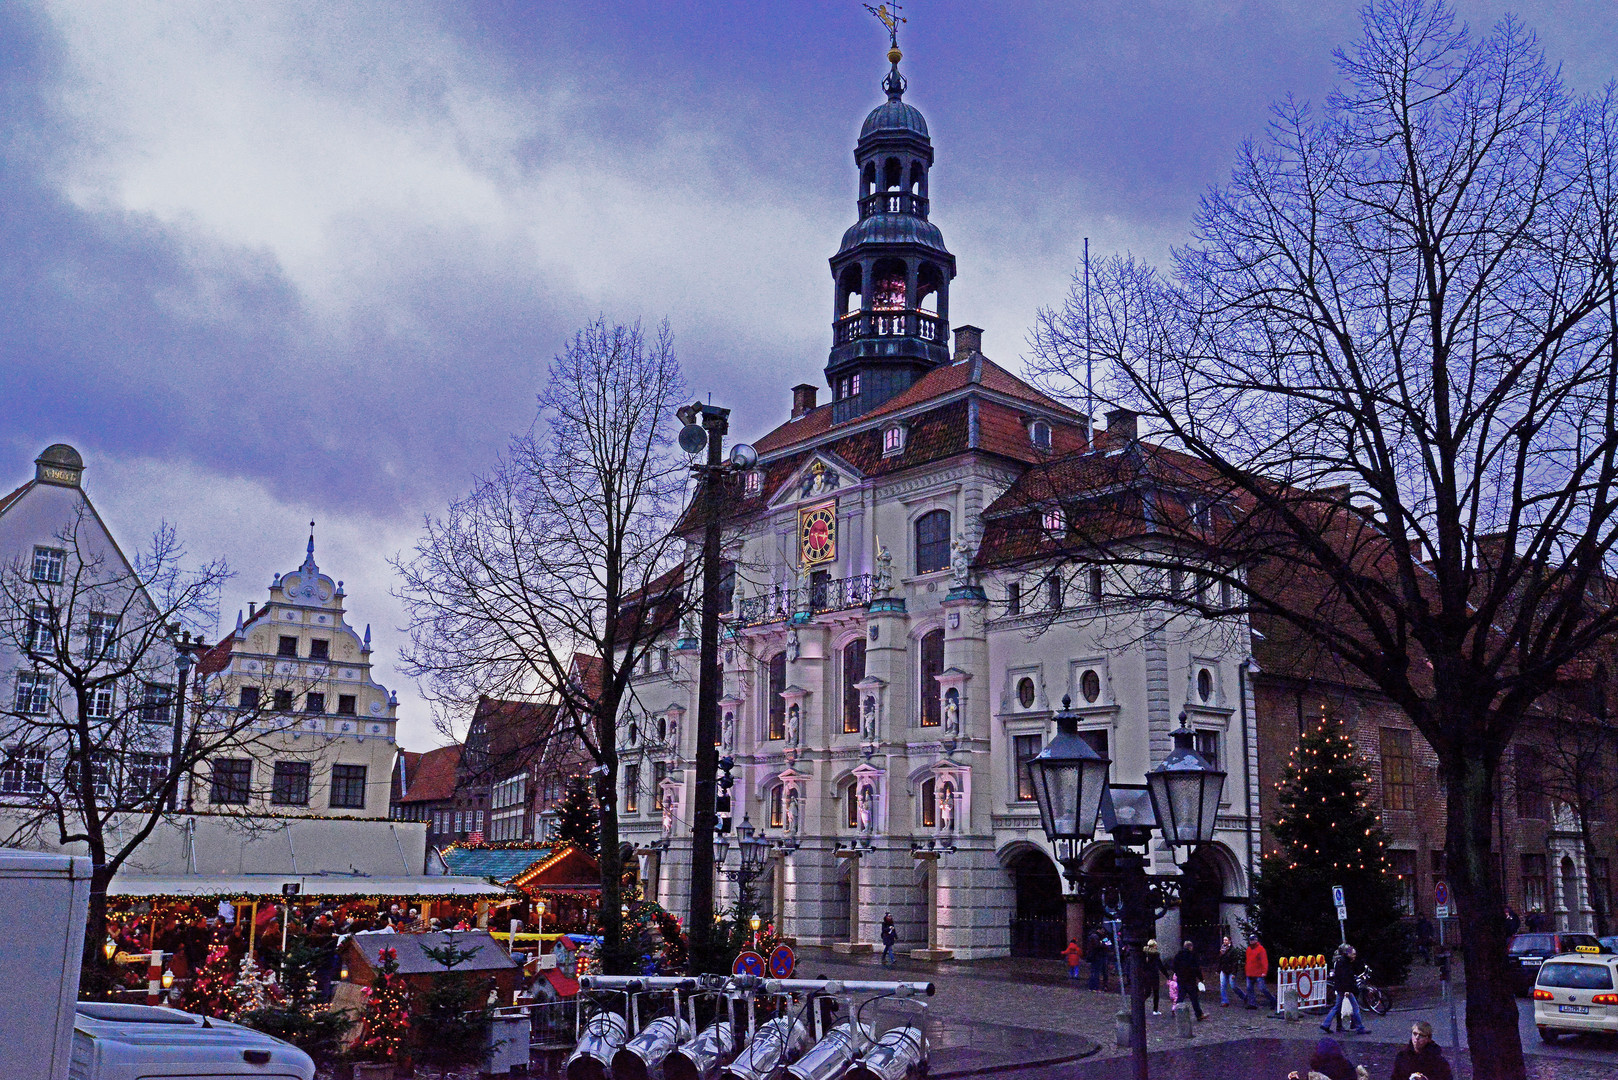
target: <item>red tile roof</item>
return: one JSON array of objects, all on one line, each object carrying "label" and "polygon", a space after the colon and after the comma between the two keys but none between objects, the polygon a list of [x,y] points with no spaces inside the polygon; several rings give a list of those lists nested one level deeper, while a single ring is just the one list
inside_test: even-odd
[{"label": "red tile roof", "polygon": [[573,664],[572,674],[584,695],[591,700],[597,700],[603,692],[605,665],[600,657],[584,653],[575,653],[572,658]]},{"label": "red tile roof", "polygon": [[453,744],[420,754],[412,773],[407,773],[408,792],[399,800],[406,803],[432,802],[452,799],[455,795],[457,770],[462,748],[459,744]]},{"label": "red tile roof", "polygon": [[0,500],[0,512],[2,512],[34,484],[34,481],[28,481],[10,493]]}]

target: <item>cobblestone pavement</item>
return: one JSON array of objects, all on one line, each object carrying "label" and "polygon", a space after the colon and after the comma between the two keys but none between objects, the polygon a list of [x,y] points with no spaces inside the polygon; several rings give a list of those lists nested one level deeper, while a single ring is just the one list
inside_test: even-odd
[{"label": "cobblestone pavement", "polygon": [[[955,1045],[967,1040],[974,1025],[1004,1026],[1015,1030],[1086,1036],[1101,1046],[1099,1052],[1085,1060],[1005,1073],[1009,1080],[1052,1080],[1120,1075],[1118,1059],[1128,1052],[1116,1045],[1116,1015],[1122,1003],[1117,992],[1095,993],[1069,979],[1058,961],[1020,960],[926,963],[903,960],[896,969],[883,970],[876,957],[853,958],[816,949],[803,949],[798,970],[803,977],[888,978],[928,980],[939,986],[928,1012]],[[1269,1011],[1219,1006],[1216,979],[1203,999],[1206,1021],[1195,1025],[1194,1042],[1179,1037],[1164,997],[1160,1016],[1148,1015],[1148,1049],[1162,1064],[1153,1077],[1219,1076],[1223,1080],[1280,1077],[1303,1062],[1319,1033],[1318,1019],[1289,1024]],[[1433,969],[1417,966],[1407,985],[1394,990],[1395,1008],[1385,1017],[1366,1016],[1370,1037],[1344,1036],[1351,1057],[1367,1057],[1373,1077],[1386,1075],[1413,1019],[1428,1019],[1442,1045],[1450,1047],[1450,1025]],[[1531,1002],[1520,1002],[1522,1044],[1530,1059],[1530,1076],[1544,1080],[1591,1080],[1618,1077],[1618,1040],[1589,1037],[1565,1038],[1551,1047],[1542,1044],[1532,1024]],[[984,1066],[1002,1067],[1027,1035],[1001,1037],[995,1053],[985,1055]],[[1464,1044],[1464,987],[1457,987],[1457,1018],[1463,1037],[1461,1052],[1446,1051],[1452,1061],[1459,1060],[1458,1076],[1470,1076]],[[940,1059],[938,1065],[957,1075],[961,1069]]]}]

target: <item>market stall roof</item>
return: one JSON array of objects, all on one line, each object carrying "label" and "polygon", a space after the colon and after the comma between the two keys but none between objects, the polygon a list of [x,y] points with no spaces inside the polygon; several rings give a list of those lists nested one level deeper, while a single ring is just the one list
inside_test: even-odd
[{"label": "market stall roof", "polygon": [[503,896],[508,890],[479,878],[452,876],[375,877],[356,875],[194,875],[153,877],[118,874],[107,889],[110,897],[186,896],[223,898],[281,896],[283,884],[299,883],[299,896],[371,896],[384,897]]},{"label": "market stall roof", "polygon": [[584,891],[599,889],[599,863],[587,853],[571,845],[556,846],[462,847],[451,845],[440,852],[451,874],[467,877],[482,877],[534,891],[545,889]]},{"label": "market stall roof", "polygon": [[511,848],[458,847],[452,846],[443,850],[442,854],[450,874],[465,877],[473,877],[507,882],[548,858],[553,850],[548,847]]}]

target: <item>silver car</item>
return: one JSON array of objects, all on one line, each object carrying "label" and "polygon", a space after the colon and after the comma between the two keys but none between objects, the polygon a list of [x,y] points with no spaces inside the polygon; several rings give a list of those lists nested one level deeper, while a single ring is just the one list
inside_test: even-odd
[{"label": "silver car", "polygon": [[1602,1032],[1618,1034],[1618,956],[1592,951],[1558,955],[1548,960],[1540,967],[1532,993],[1534,1004],[1534,1021],[1542,1040],[1553,1043],[1562,1033]]}]

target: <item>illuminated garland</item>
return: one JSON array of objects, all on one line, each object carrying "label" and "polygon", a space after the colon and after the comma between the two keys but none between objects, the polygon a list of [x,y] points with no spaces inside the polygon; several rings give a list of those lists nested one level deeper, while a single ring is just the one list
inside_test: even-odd
[{"label": "illuminated garland", "polygon": [[367,1002],[363,1020],[364,1027],[356,1048],[359,1056],[380,1062],[396,1062],[402,1057],[410,1030],[409,989],[404,977],[400,975],[396,949],[390,947],[379,950],[379,965],[372,986],[367,988]]}]

